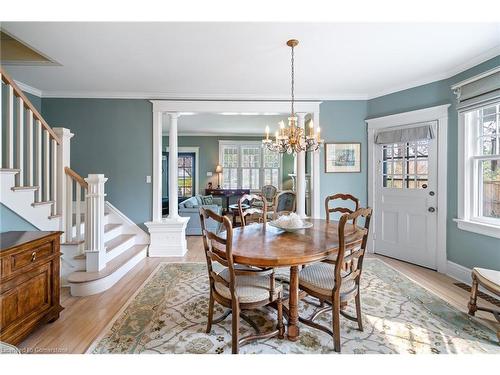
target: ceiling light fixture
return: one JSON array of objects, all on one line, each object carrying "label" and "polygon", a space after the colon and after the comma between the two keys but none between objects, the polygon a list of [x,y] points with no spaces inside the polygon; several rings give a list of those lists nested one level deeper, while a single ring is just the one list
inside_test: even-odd
[{"label": "ceiling light fixture", "polygon": [[307,133],[304,128],[298,126],[294,106],[295,102],[294,87],[295,82],[294,77],[294,48],[300,43],[295,38],[287,41],[287,46],[291,47],[291,114],[288,120],[288,128],[283,121],[279,121],[279,130],[275,131],[275,140],[270,139],[269,134],[269,127],[266,125],[266,137],[262,142],[264,147],[267,147],[270,151],[289,154],[307,151],[317,151],[325,141],[320,136],[320,128],[315,129],[311,119]]}]

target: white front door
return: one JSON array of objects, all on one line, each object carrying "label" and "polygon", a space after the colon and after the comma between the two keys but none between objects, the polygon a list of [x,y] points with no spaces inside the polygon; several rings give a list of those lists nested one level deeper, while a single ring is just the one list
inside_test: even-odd
[{"label": "white front door", "polygon": [[[380,254],[402,260],[433,269],[437,268],[437,179],[437,138],[432,139],[381,145],[374,145],[377,157],[377,167],[374,174],[375,182],[375,211],[374,252]],[[432,123],[434,134],[437,134],[437,123]]]}]

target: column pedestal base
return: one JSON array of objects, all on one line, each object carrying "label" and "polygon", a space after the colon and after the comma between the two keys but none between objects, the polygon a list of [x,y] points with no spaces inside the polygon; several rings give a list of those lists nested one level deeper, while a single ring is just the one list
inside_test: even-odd
[{"label": "column pedestal base", "polygon": [[150,242],[148,254],[149,257],[180,257],[185,255],[187,251],[187,244],[185,232],[189,217],[178,217],[176,218],[165,218],[157,222],[146,222],[145,224],[150,234]]}]

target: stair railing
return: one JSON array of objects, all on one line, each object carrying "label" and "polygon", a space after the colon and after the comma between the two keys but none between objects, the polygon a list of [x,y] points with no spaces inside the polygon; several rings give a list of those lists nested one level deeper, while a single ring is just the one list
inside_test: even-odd
[{"label": "stair railing", "polygon": [[[77,173],[69,167],[65,167],[66,185],[66,207],[67,207],[64,218],[63,218],[66,235],[66,244],[72,244],[81,245],[84,241],[84,237],[81,229],[82,225],[85,221],[86,211],[85,199],[88,189],[88,183]],[[83,246],[79,246],[79,250],[83,251]]]},{"label": "stair railing", "polygon": [[[60,214],[57,189],[57,149],[61,141],[59,137],[43,118],[38,111],[10,76],[6,74],[4,70],[0,68],[1,80],[6,86],[7,103],[5,116],[6,120],[5,129],[5,142],[0,137],[0,167],[8,169],[17,169],[16,188],[35,188],[35,203],[52,202],[52,216]],[[2,160],[3,150],[5,146],[5,160]]]},{"label": "stair railing", "polygon": [[[57,219],[63,216],[66,209],[65,200],[64,168],[70,165],[70,140],[73,135],[67,128],[51,128],[28,98],[1,66],[0,73],[2,85],[0,92],[0,117],[2,121],[2,128],[0,132],[0,168],[16,171],[14,190],[31,189],[35,191],[33,206],[51,204],[49,219]],[[62,220],[59,229],[63,230]]]}]

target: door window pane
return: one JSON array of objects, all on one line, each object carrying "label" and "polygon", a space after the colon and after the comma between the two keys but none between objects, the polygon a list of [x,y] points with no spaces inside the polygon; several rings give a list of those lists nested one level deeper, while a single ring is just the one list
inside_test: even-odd
[{"label": "door window pane", "polygon": [[400,189],[401,188],[412,189],[428,187],[428,158],[429,140],[424,140],[387,145],[384,145],[382,151],[383,158],[382,163],[382,181],[383,187]]}]

